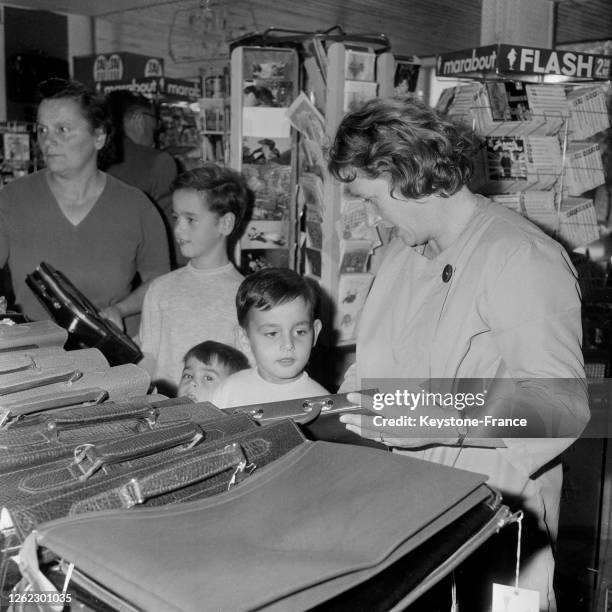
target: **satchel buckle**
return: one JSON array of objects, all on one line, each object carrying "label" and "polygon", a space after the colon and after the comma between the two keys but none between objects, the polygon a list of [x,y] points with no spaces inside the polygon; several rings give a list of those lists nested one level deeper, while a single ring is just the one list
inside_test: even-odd
[{"label": "satchel buckle", "polygon": [[157,422],[159,415],[159,411],[156,407],[152,407],[147,410],[147,415],[143,418],[151,430],[154,428]]},{"label": "satchel buckle", "polygon": [[145,500],[141,490],[139,482],[136,478],[132,478],[126,483],[118,488],[118,494],[123,507],[130,508],[138,504],[142,504]]},{"label": "satchel buckle", "polygon": [[80,469],[81,474],[76,475],[80,481],[85,481],[100,467],[101,463],[100,458],[96,456],[94,444],[83,444],[78,446],[74,450],[74,462],[70,465]]}]

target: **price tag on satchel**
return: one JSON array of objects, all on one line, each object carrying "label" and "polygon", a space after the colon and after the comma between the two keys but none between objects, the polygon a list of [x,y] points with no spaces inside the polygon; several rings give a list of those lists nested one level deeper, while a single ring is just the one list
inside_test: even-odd
[{"label": "price tag on satchel", "polygon": [[492,612],[539,612],[539,592],[537,591],[499,584],[493,582],[492,608]]},{"label": "price tag on satchel", "polygon": [[523,512],[519,511],[512,516],[513,522],[517,523],[518,529],[515,575],[515,582],[514,586],[510,586],[493,583],[492,596],[492,607],[491,612],[539,612],[539,591],[519,588],[519,579],[522,526]]}]

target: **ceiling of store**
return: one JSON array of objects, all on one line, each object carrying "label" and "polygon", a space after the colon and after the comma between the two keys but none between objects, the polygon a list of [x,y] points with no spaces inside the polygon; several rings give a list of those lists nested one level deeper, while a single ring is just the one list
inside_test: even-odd
[{"label": "ceiling of store", "polygon": [[[468,23],[476,39],[473,44],[478,44],[478,36],[481,13],[481,0],[367,0],[368,14],[378,22],[384,22],[385,14],[395,22],[398,13],[405,14],[412,23],[417,19],[423,31],[440,32],[440,24],[456,24],[457,30],[463,30]],[[556,28],[556,40],[558,44],[572,42],[607,39],[612,38],[612,0],[556,0],[557,7]],[[126,11],[136,11],[140,9],[150,9],[157,6],[167,8],[172,5],[183,6],[191,4],[197,6],[200,0],[189,1],[185,0],[8,0],[6,4],[21,7],[101,17],[114,15]],[[364,12],[364,0],[321,0],[316,3],[323,14],[334,9],[339,15]],[[252,7],[269,15],[279,8],[278,0],[251,0]],[[415,48],[412,53],[425,54],[430,50]],[[284,4],[281,10],[290,11],[290,5]],[[211,0],[213,5],[220,0]],[[451,43],[450,48],[458,48]],[[297,0],[284,0],[291,3]]]}]

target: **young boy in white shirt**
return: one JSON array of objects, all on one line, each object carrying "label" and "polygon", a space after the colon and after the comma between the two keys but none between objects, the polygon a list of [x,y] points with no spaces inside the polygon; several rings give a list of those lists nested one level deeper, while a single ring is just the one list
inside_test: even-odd
[{"label": "young boy in white shirt", "polygon": [[177,397],[186,397],[196,402],[210,401],[215,390],[223,380],[232,374],[250,367],[247,357],[238,349],[223,343],[212,341],[204,341],[191,348],[186,354],[183,361],[184,365],[177,393]]},{"label": "young boy in white shirt", "polygon": [[181,376],[181,364],[186,351],[196,343],[211,339],[234,346],[237,324],[234,307],[236,292],[243,278],[230,261],[228,246],[239,233],[252,195],[243,176],[235,170],[213,164],[208,164],[181,174],[174,182],[172,191],[174,226],[174,236],[182,255],[189,260],[185,266],[155,279],[148,288],[144,299],[139,337],[144,358],[140,365],[148,370],[159,392],[174,396]]},{"label": "young boy in white shirt", "polygon": [[305,370],[312,349],[321,329],[321,322],[314,314],[317,298],[315,290],[311,284],[294,271],[283,268],[267,268],[247,276],[240,285],[236,298],[237,319],[240,327],[239,339],[244,351],[251,354],[255,364],[253,368],[233,374],[223,381],[213,394],[212,402],[221,408],[318,396],[329,394],[325,388],[309,377]]}]

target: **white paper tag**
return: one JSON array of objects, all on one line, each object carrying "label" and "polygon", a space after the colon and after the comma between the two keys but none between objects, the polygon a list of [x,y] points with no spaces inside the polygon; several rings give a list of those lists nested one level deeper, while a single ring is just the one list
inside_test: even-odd
[{"label": "white paper tag", "polygon": [[492,600],[492,608],[491,612],[539,612],[539,592],[537,591],[493,583]]}]

